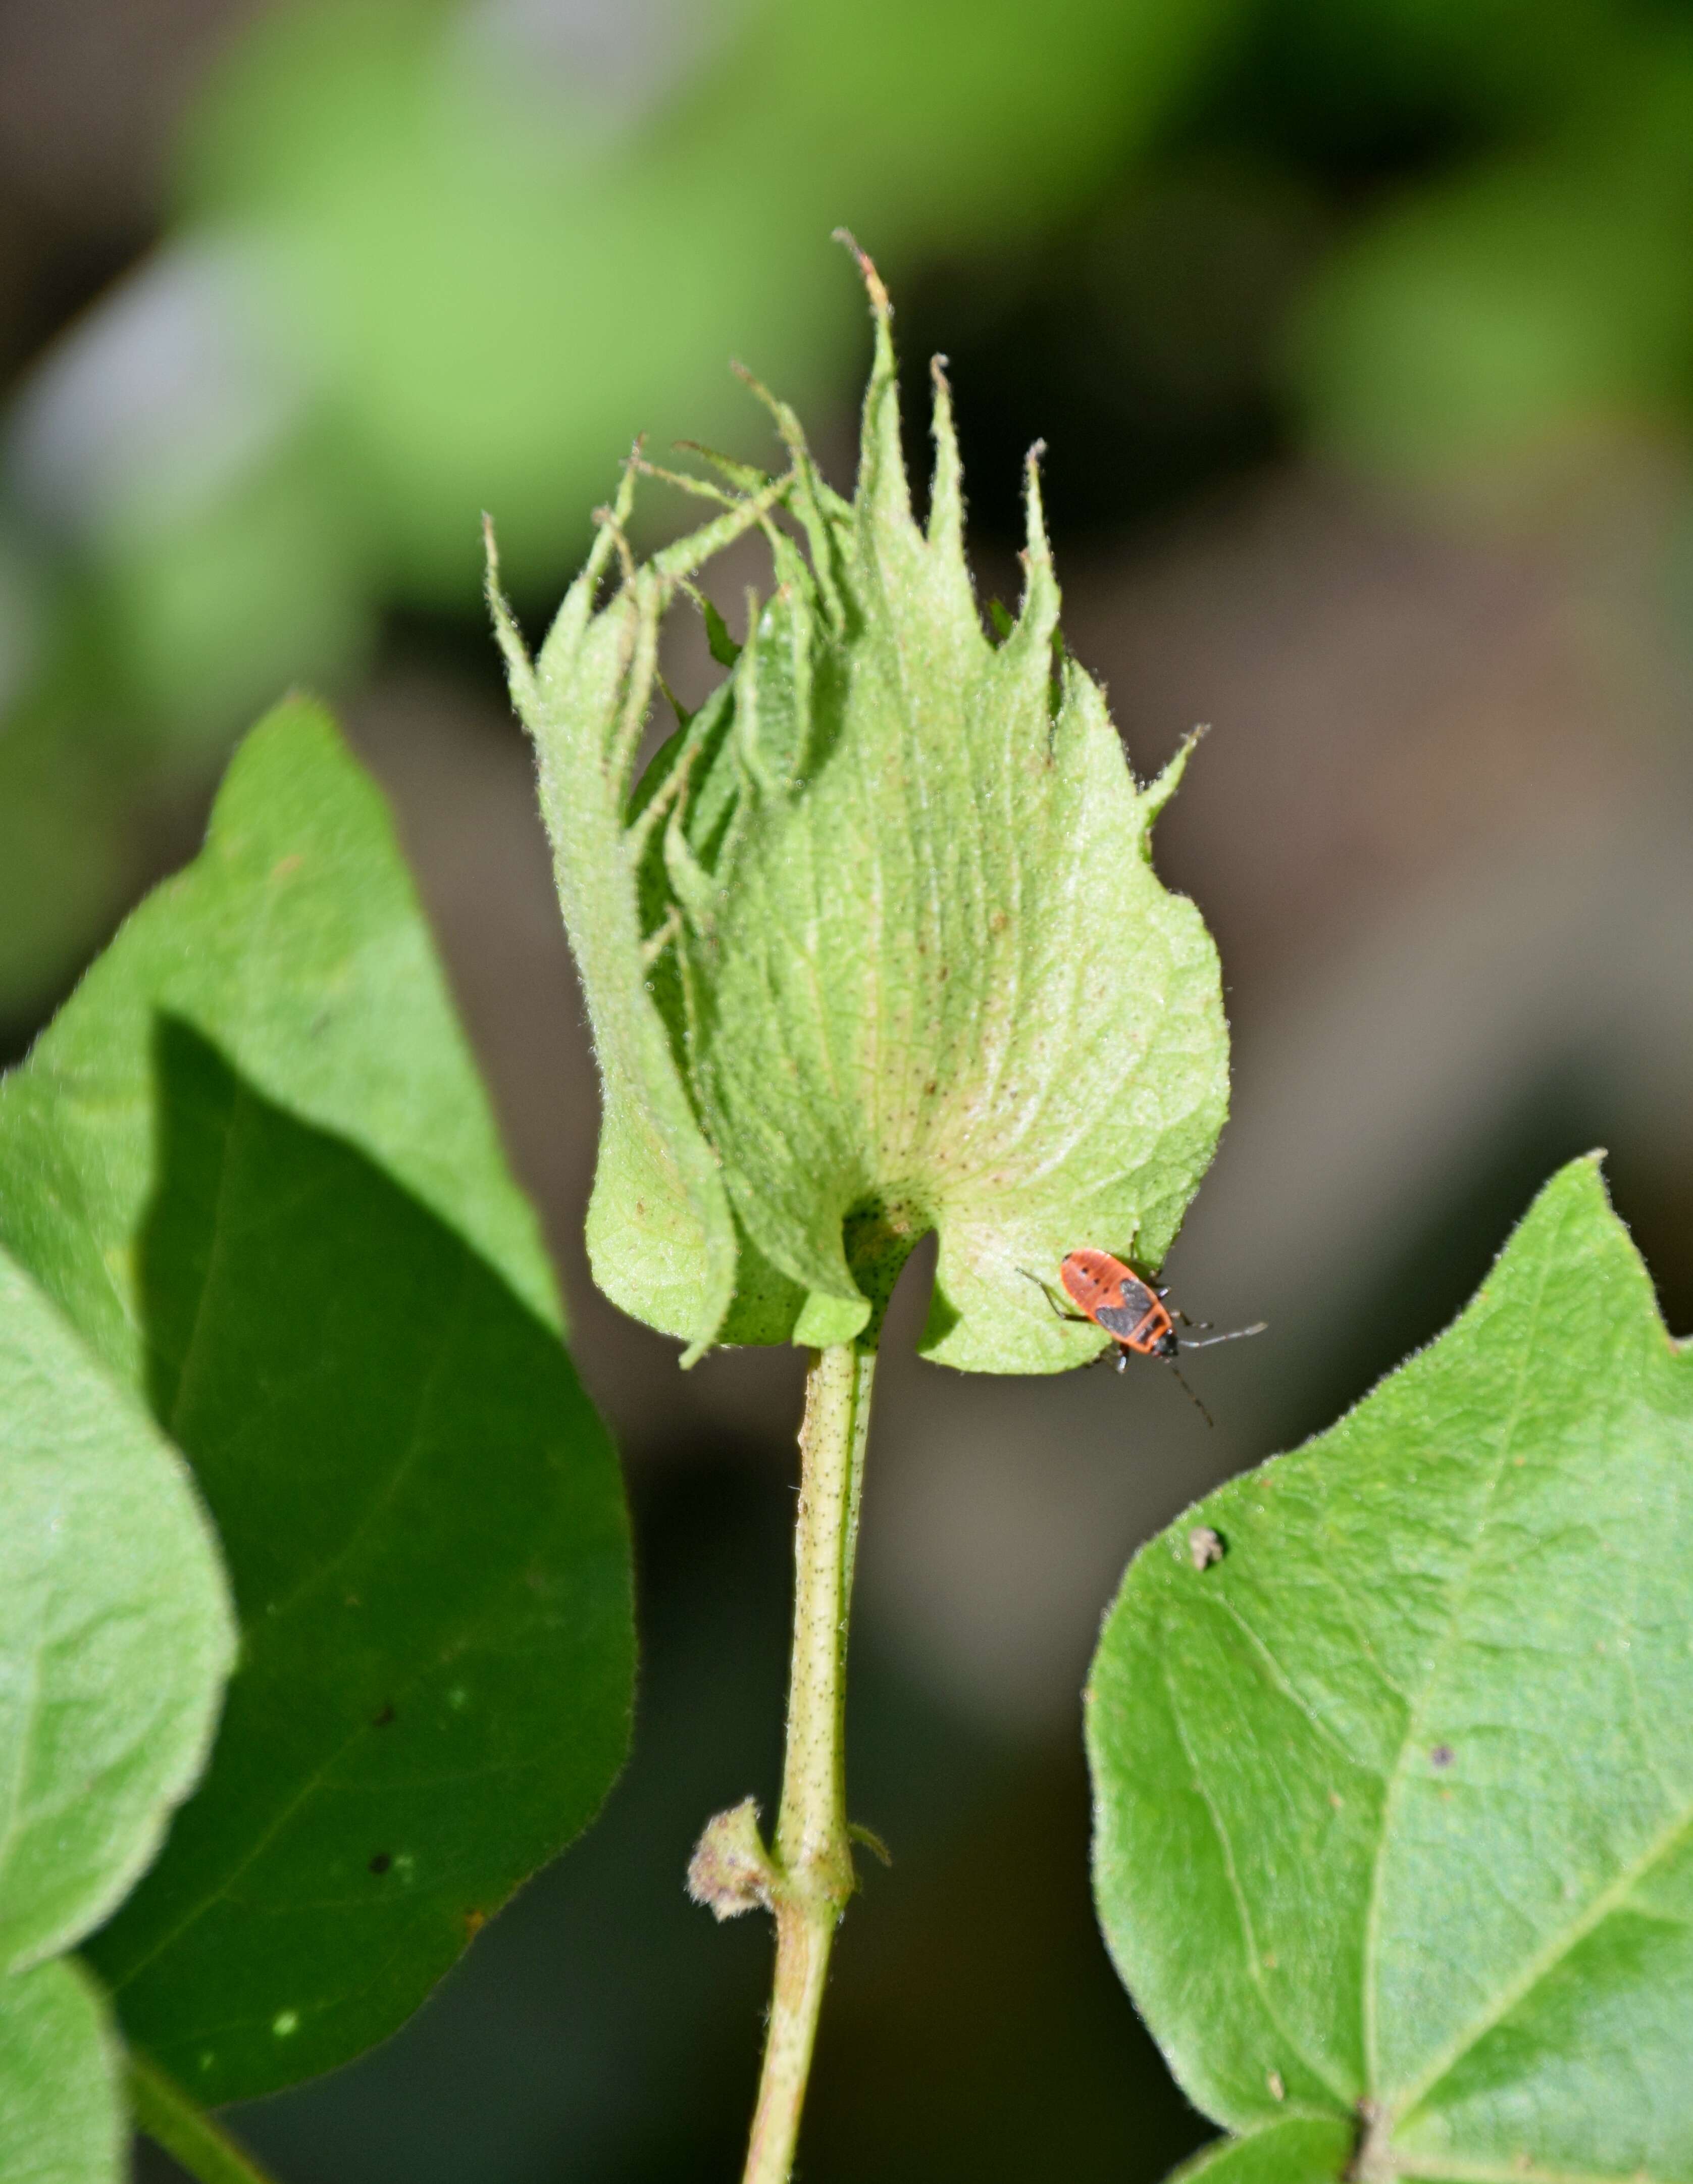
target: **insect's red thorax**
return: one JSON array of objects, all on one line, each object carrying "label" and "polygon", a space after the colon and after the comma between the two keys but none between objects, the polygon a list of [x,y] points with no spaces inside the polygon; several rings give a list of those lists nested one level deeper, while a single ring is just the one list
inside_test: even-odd
[{"label": "insect's red thorax", "polygon": [[1169,1312],[1157,1295],[1131,1268],[1105,1251],[1084,1248],[1070,1253],[1060,1267],[1064,1290],[1083,1314],[1092,1319],[1126,1348],[1144,1354],[1173,1355],[1172,1323]]},{"label": "insect's red thorax", "polygon": [[1094,1249],[1079,1249],[1068,1254],[1060,1268],[1061,1280],[1065,1290],[1079,1311],[1091,1317],[1100,1306],[1122,1303],[1124,1282],[1136,1280],[1130,1268],[1107,1252]]}]

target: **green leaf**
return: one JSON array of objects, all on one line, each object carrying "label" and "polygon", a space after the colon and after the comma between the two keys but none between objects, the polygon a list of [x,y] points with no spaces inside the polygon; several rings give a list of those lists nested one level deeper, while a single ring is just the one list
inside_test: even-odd
[{"label": "green leaf", "polygon": [[215,1546],[184,1468],[137,1402],[109,1380],[47,1300],[0,1250],[0,1974],[32,1964],[69,1947],[116,1905],[155,1854],[170,1814],[201,1773],[234,1650],[234,1629]]},{"label": "green leaf", "polygon": [[702,611],[710,655],[713,660],[725,668],[732,668],[736,665],[741,649],[730,634],[721,614],[713,603],[707,599],[703,602]]},{"label": "green leaf", "polygon": [[[1096,1897],[1117,1964],[1191,2098],[1235,2131],[1267,2126],[1287,2101],[1358,2125],[1357,2178],[1693,2179],[1693,1354],[1667,1338],[1645,1269],[1607,1204],[1595,1162],[1578,1161],[1547,1185],[1464,1317],[1324,1436],[1224,1487],[1136,1557],[1107,1623],[1089,1685],[1089,1741],[1097,1798]],[[1189,1548],[1195,1519],[1219,1535],[1225,1555],[1206,1568]]]},{"label": "green leaf", "polygon": [[1353,2150],[1355,2134],[1349,2125],[1332,2118],[1289,2116],[1247,2136],[1216,2142],[1173,2175],[1167,2184],[1325,2184],[1342,2174]]},{"label": "green leaf", "polygon": [[[866,266],[878,326],[855,501],[848,504],[822,484],[791,411],[772,404],[792,468],[756,492],[708,491],[730,504],[710,526],[638,569],[621,544],[635,470],[533,668],[495,594],[515,704],[535,738],[561,900],[593,1021],[604,1089],[604,1124],[588,1235],[597,1279],[623,1307],[702,1348],[715,1340],[844,1340],[866,1326],[916,1238],[937,1228],[941,1248],[926,1352],[965,1369],[1046,1372],[1084,1362],[1104,1338],[1058,1319],[1037,1287],[1077,1245],[1103,1245],[1156,1268],[1211,1157],[1227,1106],[1227,1040],[1215,950],[1193,905],[1163,890],[1150,866],[1150,825],[1179,780],[1186,750],[1146,789],[1135,785],[1097,685],[1066,655],[1054,682],[1059,603],[1031,464],[1022,611],[996,648],[983,632],[963,550],[961,479],[945,381],[935,372],[935,470],[927,526],[915,521],[900,447],[896,374],[885,296]],[[654,695],[659,623],[677,590],[713,552],[755,524],[763,526],[777,583],[717,694],[632,783],[635,754]],[[617,549],[624,581],[603,608],[593,602]],[[807,538],[809,560],[771,515],[779,500]]]},{"label": "green leaf", "polygon": [[230,771],[202,857],[137,912],[0,1096],[0,1219],[15,1249],[187,1454],[220,1531],[242,1619],[242,1651],[210,1769],[153,1872],[92,1947],[128,2036],[207,2103],[255,2094],[340,2063],[397,2026],[514,1887],[581,1829],[602,1797],[627,1746],[632,1647],[626,1518],[612,1451],[559,1342],[553,1285],[530,1211],[512,1182],[379,798],[315,708],[291,705],[253,733]]},{"label": "green leaf", "polygon": [[126,2130],[120,2091],[118,2056],[92,1981],[75,1964],[58,1960],[0,1980],[0,2166],[8,2184],[117,2184],[125,2173]]},{"label": "green leaf", "polygon": [[204,854],[134,913],[20,1069],[0,1084],[0,1234],[116,1369],[139,1383],[144,1334],[133,1306],[132,1253],[156,1171],[149,1084],[154,1022],[164,1013],[198,1026],[258,1087],[305,1120],[343,1136],[471,1243],[543,1319],[561,1324],[556,1285],[533,1212],[510,1178],[476,1071],[379,793],[349,758],[322,709],[296,699],[278,707],[248,738],[226,777]]}]

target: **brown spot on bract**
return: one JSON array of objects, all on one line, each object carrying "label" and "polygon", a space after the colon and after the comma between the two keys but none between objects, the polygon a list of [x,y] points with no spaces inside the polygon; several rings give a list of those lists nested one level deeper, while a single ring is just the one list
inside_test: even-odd
[{"label": "brown spot on bract", "polygon": [[371,1726],[377,1728],[383,1728],[392,1724],[396,1718],[396,1710],[392,1702],[385,1702],[376,1715],[372,1717]]},{"label": "brown spot on bract", "polygon": [[390,1870],[393,1864],[392,1855],[385,1852],[379,1852],[372,1856],[368,1862],[368,1869],[373,1875],[379,1876],[385,1875]]},{"label": "brown spot on bract", "polygon": [[272,880],[279,880],[289,877],[301,867],[304,859],[301,853],[294,853],[280,859],[271,869],[270,877]]},{"label": "brown spot on bract", "polygon": [[1009,922],[1008,913],[1002,909],[994,911],[989,920],[990,929],[996,933],[1004,930]]}]

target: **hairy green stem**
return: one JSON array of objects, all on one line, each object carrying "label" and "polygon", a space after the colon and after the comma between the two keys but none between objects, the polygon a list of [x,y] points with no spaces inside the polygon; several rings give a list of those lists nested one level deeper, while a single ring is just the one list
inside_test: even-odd
[{"label": "hairy green stem", "polygon": [[835,1928],[855,1885],[844,1797],[844,1708],[848,1623],[875,1356],[872,1349],[846,1343],[812,1355],[808,1370],[795,1542],[795,1602],[782,1789],[774,1847],[777,1954],[765,2056],[744,2175],[744,2184],[787,2184],[792,2167]]},{"label": "hairy green stem", "polygon": [[269,2174],[185,2092],[144,2057],[131,2052],[127,2062],[135,2124],[201,2184],[273,2184]]}]

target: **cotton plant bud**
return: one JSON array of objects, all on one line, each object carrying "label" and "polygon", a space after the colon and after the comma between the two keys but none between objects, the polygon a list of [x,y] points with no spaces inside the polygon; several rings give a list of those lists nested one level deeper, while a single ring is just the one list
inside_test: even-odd
[{"label": "cotton plant bud", "polygon": [[[855,496],[848,502],[823,482],[792,411],[770,398],[788,465],[772,477],[718,462],[711,521],[643,563],[624,532],[643,464],[632,460],[587,563],[532,663],[491,578],[515,704],[533,740],[559,892],[591,1020],[604,1106],[587,1240],[595,1280],[623,1310],[685,1342],[687,1363],[716,1344],[869,1340],[900,1263],[926,1231],[938,1231],[938,1262],[922,1350],[961,1369],[1044,1373],[1080,1363],[1102,1346],[1099,1329],[1065,1323],[1042,1290],[1068,1251],[1094,1245],[1156,1269],[1213,1151],[1226,1113],[1228,1045],[1216,950],[1194,905],[1161,887],[1150,861],[1152,823],[1179,780],[1187,747],[1146,787],[1135,782],[1099,687],[1058,644],[1059,600],[1031,457],[1021,611],[985,627],[965,558],[961,476],[946,377],[933,369],[934,471],[927,524],[916,521],[903,459],[889,308],[873,268],[862,259],[876,325]],[[638,758],[660,694],[657,647],[665,615],[704,608],[724,679],[638,772]],[[754,527],[766,537],[775,580],[738,652],[692,580],[715,553]]]}]

